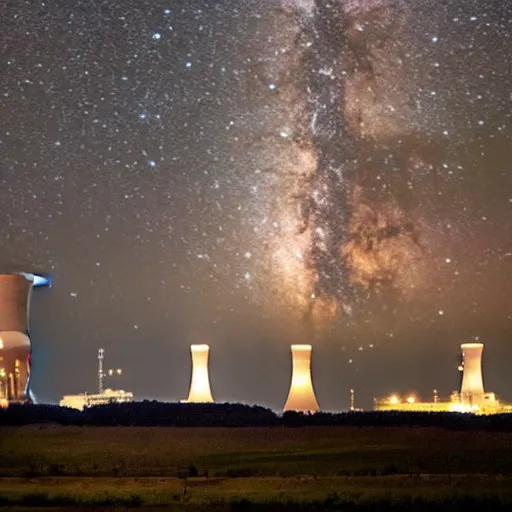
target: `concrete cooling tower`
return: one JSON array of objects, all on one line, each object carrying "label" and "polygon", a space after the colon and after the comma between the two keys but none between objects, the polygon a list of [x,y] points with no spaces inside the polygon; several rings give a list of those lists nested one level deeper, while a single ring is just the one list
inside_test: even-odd
[{"label": "concrete cooling tower", "polygon": [[214,402],[211,392],[209,380],[208,364],[209,350],[209,346],[205,344],[199,345],[191,345],[192,365],[192,372],[190,390],[188,398],[185,402],[200,402],[204,403],[209,402]]},{"label": "concrete cooling tower", "polygon": [[465,405],[479,405],[483,403],[485,398],[482,371],[482,356],[484,344],[480,343],[466,343],[461,345],[463,360],[463,371],[461,387],[461,402]]},{"label": "concrete cooling tower", "polygon": [[291,384],[287,400],[284,407],[284,411],[292,411],[312,413],[319,411],[319,407],[313,387],[311,375],[311,353],[312,349],[311,345],[291,345],[292,357],[292,375]]},{"label": "concrete cooling tower", "polygon": [[50,282],[47,278],[27,273],[14,273],[12,274],[0,274],[0,404],[30,400],[29,390],[31,345],[29,329],[29,319],[30,299],[32,287],[49,286]]}]

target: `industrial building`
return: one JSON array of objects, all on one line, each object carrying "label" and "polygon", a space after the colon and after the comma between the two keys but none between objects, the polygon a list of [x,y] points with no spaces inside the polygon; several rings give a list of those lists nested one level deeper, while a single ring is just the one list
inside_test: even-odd
[{"label": "industrial building", "polygon": [[133,402],[133,393],[122,390],[114,390],[106,388],[101,394],[91,394],[85,393],[74,395],[66,395],[62,397],[59,403],[60,407],[67,407],[82,410],[88,407],[114,403]]},{"label": "industrial building", "polygon": [[192,362],[192,367],[190,387],[188,398],[186,400],[182,400],[183,403],[210,403],[214,401],[211,391],[209,379],[209,371],[208,367],[209,357],[209,346],[205,344],[194,344],[190,346]]},{"label": "industrial building", "polygon": [[33,288],[51,286],[51,280],[45,276],[22,272],[0,274],[0,405],[5,406],[10,403],[31,401],[30,387],[31,355],[31,343],[29,326],[30,320],[30,301]]},{"label": "industrial building", "polygon": [[319,406],[314,391],[311,374],[311,359],[312,345],[291,345],[292,359],[292,375],[289,393],[284,408],[284,412],[289,411],[312,413],[319,411]]},{"label": "industrial building", "polygon": [[132,402],[134,397],[132,392],[128,392],[123,390],[117,390],[108,388],[104,390],[104,378],[107,376],[122,375],[122,369],[109,369],[106,373],[103,368],[104,354],[104,348],[98,349],[98,393],[94,394],[84,393],[73,395],[64,395],[58,404],[63,407],[68,407],[81,410],[85,408],[100,405],[115,403],[119,403]]},{"label": "industrial building", "polygon": [[465,412],[477,414],[487,414],[508,413],[512,412],[512,405],[500,403],[494,393],[484,392],[482,359],[484,345],[480,343],[465,343],[461,346],[462,356],[462,362],[459,368],[462,374],[460,391],[455,391],[450,395],[450,399],[446,401],[441,401],[436,389],[434,392],[432,401],[423,401],[411,394],[404,396],[394,395],[381,399],[375,399],[375,409],[381,411],[426,412]]}]

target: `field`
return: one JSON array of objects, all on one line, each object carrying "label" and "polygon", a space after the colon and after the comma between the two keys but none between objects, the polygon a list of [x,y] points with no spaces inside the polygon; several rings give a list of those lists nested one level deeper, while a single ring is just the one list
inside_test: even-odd
[{"label": "field", "polygon": [[303,510],[345,510],[346,506],[367,510],[403,507],[427,510],[431,504],[437,510],[488,506],[493,509],[512,507],[512,433],[493,433],[411,428],[343,428],[339,427],[240,429],[196,428],[94,428],[47,426],[0,428],[0,504],[8,508],[45,506],[51,510],[76,510],[76,506],[93,507],[160,507],[170,510],[288,509],[294,511],[300,502]]}]

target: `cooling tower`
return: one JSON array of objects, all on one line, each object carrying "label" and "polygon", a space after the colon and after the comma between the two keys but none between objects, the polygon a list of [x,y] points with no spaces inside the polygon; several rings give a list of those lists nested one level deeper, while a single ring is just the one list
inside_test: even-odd
[{"label": "cooling tower", "polygon": [[478,405],[484,401],[484,390],[482,372],[482,355],[484,345],[481,343],[467,343],[461,345],[463,360],[463,371],[461,387],[461,400],[464,405]]},{"label": "cooling tower", "polygon": [[187,402],[214,402],[211,392],[209,380],[208,366],[209,346],[205,344],[199,345],[191,345],[192,365],[192,372],[190,390]]},{"label": "cooling tower", "polygon": [[287,400],[284,407],[284,411],[291,411],[306,412],[310,413],[319,411],[319,406],[314,391],[311,376],[311,353],[312,349],[311,345],[291,345],[292,357],[292,375],[291,384]]},{"label": "cooling tower", "polygon": [[36,286],[45,286],[50,285],[49,279],[43,277],[25,273],[14,273],[12,274],[0,274],[0,403],[22,401],[29,400],[29,385],[31,344],[29,330],[29,319],[30,297],[32,288]]}]

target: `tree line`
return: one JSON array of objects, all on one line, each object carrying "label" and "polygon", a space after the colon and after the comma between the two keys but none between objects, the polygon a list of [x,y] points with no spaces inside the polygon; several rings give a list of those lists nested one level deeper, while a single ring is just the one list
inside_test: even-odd
[{"label": "tree line", "polygon": [[186,427],[307,427],[313,426],[406,427],[433,427],[462,430],[466,429],[512,431],[512,414],[498,414],[486,416],[460,413],[426,412],[380,412],[374,411],[306,414],[290,411],[280,414],[262,406],[238,404],[165,403],[145,400],[141,402],[115,403],[93,406],[81,411],[65,407],[41,404],[12,404],[0,410],[0,425],[20,426],[32,424],[51,423],[63,425],[90,426],[149,426]]}]

